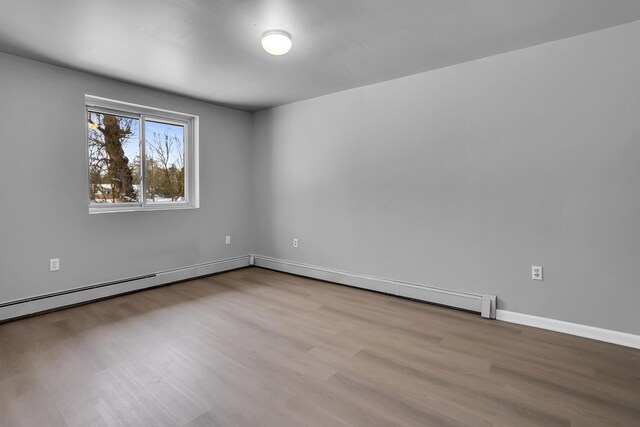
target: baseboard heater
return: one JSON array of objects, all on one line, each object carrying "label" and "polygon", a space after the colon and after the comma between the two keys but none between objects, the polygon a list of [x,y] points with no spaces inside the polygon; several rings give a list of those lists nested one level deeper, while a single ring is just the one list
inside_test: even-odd
[{"label": "baseboard heater", "polygon": [[258,255],[251,255],[251,264],[265,268],[317,279],[399,296],[471,311],[479,313],[482,317],[496,319],[496,296],[478,294],[449,290],[412,283],[404,282],[337,270]]},{"label": "baseboard heater", "polygon": [[29,303],[34,301],[66,295],[109,286],[155,277],[158,275],[154,274],[148,274],[150,275],[145,275],[107,282],[62,291],[39,295],[33,297],[16,300],[3,303],[0,303],[0,309],[6,307],[21,304]]},{"label": "baseboard heater", "polygon": [[130,292],[221,272],[249,266],[251,261],[249,255],[241,256],[158,272],[110,281],[19,299],[0,303],[0,321],[27,316],[37,313],[51,310]]}]

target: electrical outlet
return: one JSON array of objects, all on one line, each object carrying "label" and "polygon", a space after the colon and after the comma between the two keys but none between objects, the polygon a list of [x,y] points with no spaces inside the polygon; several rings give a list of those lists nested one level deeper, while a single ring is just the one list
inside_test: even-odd
[{"label": "electrical outlet", "polygon": [[534,280],[543,280],[543,267],[541,266],[532,266],[531,273],[531,279]]},{"label": "electrical outlet", "polygon": [[225,242],[227,245],[231,244],[231,236],[226,236],[225,241]]},{"label": "electrical outlet", "polygon": [[293,247],[296,248],[298,247],[298,240],[299,239],[295,238],[293,240]]},{"label": "electrical outlet", "polygon": [[60,262],[59,258],[54,258],[56,259],[50,259],[50,271],[56,271],[60,270]]}]

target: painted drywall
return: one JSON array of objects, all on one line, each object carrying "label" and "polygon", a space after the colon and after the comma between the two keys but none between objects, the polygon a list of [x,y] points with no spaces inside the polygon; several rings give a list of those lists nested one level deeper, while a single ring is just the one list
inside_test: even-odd
[{"label": "painted drywall", "polygon": [[[337,269],[463,291],[498,295],[501,309],[631,333],[640,333],[640,282],[638,275],[640,248],[640,57],[637,53],[640,21],[622,26],[396,80],[321,97],[257,113],[254,120],[252,159],[252,201],[255,214],[251,240],[253,253]],[[530,280],[532,264],[544,266],[544,281]],[[299,248],[292,248],[292,238],[299,238]]]},{"label": "painted drywall", "polygon": [[[0,303],[52,292],[248,254],[249,158],[251,123],[250,114],[122,83],[5,54],[0,54]],[[89,215],[86,155],[86,121],[84,109],[85,93],[154,107],[200,115],[200,208],[191,210],[97,214]],[[61,271],[49,273],[49,258],[60,257]],[[231,234],[233,244],[225,246],[225,236]]]}]

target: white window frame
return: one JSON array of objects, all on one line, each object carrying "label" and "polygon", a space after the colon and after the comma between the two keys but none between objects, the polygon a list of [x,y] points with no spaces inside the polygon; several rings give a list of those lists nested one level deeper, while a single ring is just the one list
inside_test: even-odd
[{"label": "white window frame", "polygon": [[[95,203],[89,200],[89,214],[113,212],[152,211],[160,210],[193,209],[199,207],[199,116],[135,104],[89,95],[85,95],[85,117],[84,122],[86,139],[87,159],[87,183],[90,184],[89,167],[89,135],[86,122],[89,112],[105,113],[139,119],[140,123],[139,140],[141,162],[140,169],[140,202],[124,203]],[[184,126],[185,171],[184,176],[185,201],[179,202],[147,202],[146,192],[145,141],[145,124],[146,120]]]}]

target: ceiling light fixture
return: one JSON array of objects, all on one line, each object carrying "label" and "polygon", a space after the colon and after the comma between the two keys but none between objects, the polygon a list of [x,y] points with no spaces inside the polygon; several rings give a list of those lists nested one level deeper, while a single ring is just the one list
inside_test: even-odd
[{"label": "ceiling light fixture", "polygon": [[282,55],[286,54],[290,50],[292,46],[292,42],[291,35],[285,31],[279,30],[269,30],[264,33],[262,40],[262,45],[266,52],[272,55]]}]

